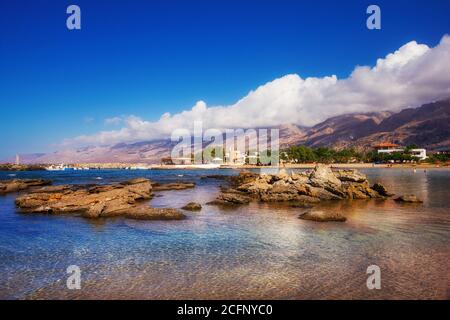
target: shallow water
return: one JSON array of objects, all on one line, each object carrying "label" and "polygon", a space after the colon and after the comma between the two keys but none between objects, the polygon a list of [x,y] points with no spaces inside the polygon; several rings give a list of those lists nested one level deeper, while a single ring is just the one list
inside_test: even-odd
[{"label": "shallow water", "polygon": [[[422,205],[396,203],[392,200],[346,201],[320,204],[326,210],[339,210],[349,218],[345,223],[319,223],[297,219],[303,209],[286,206],[255,203],[235,209],[227,209],[205,205],[200,213],[187,213],[188,219],[181,221],[137,221],[120,218],[93,221],[73,216],[27,215],[17,213],[14,206],[14,194],[0,197],[0,298],[11,299],[50,298],[54,299],[69,298],[108,299],[112,298],[149,299],[421,299],[449,299],[450,229],[450,169],[419,170],[415,173],[410,169],[364,169],[371,182],[380,181],[396,194],[413,193],[425,201]],[[191,201],[205,203],[215,198],[223,181],[200,178],[208,174],[237,174],[232,170],[153,171],[92,170],[69,172],[18,172],[14,178],[51,178],[56,184],[77,183],[107,183],[142,176],[161,182],[174,181],[196,181],[196,189],[162,192],[150,202],[152,206],[178,208]],[[66,267],[77,264],[81,269],[82,290],[69,290],[66,286]],[[381,269],[381,290],[368,290],[366,286],[368,265],[378,265]],[[7,172],[0,172],[0,179],[10,179]]]}]

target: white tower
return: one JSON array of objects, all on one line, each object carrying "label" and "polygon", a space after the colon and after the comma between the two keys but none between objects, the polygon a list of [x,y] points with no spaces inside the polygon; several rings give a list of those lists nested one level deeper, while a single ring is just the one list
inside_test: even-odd
[{"label": "white tower", "polygon": [[19,154],[16,154],[16,165],[20,165],[20,158]]}]

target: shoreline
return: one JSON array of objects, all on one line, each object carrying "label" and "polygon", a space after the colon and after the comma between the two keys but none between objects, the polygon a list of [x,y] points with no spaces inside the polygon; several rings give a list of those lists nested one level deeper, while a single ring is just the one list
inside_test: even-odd
[{"label": "shoreline", "polygon": [[[84,168],[94,170],[218,170],[229,169],[236,170],[259,169],[313,169],[318,163],[286,164],[278,166],[237,165],[222,165],[219,167],[212,167],[197,165],[161,165],[138,163],[140,164],[122,163],[78,163],[68,165],[72,168]],[[344,169],[365,169],[374,168],[397,169],[450,169],[450,166],[446,164],[432,164],[428,163],[418,164],[386,164],[364,163],[334,163],[332,164],[328,164],[331,168]],[[0,164],[0,171],[46,171],[47,164],[26,164],[22,165]]]}]

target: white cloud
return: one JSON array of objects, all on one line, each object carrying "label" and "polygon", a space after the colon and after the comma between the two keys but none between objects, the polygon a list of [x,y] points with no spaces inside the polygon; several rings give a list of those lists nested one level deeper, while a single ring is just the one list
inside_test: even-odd
[{"label": "white cloud", "polygon": [[436,47],[430,48],[426,45],[409,42],[396,51],[377,61],[375,67],[357,66],[348,78],[339,79],[334,75],[321,78],[310,77],[304,79],[296,74],[290,74],[274,80],[259,87],[233,105],[208,107],[204,101],[199,101],[189,110],[172,115],[168,113],[163,114],[159,120],[152,122],[133,116],[124,119],[124,125],[120,130],[106,131],[87,136],[81,136],[66,140],[66,144],[105,144],[164,138],[170,137],[172,131],[178,128],[192,128],[194,120],[202,120],[204,128],[236,128],[265,127],[291,123],[308,126],[314,125],[330,117],[352,112],[365,112],[387,110],[396,111],[409,106],[418,106],[424,103],[450,96],[450,37],[446,35]]},{"label": "white cloud", "polygon": [[104,121],[106,125],[117,125],[121,124],[123,120],[122,117],[111,117],[113,118],[108,118]]}]

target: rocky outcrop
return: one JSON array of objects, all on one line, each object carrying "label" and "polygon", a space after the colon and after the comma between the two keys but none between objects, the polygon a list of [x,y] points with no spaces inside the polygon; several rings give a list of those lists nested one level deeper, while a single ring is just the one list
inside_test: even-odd
[{"label": "rocky outcrop", "polygon": [[325,200],[359,199],[382,198],[387,194],[387,190],[380,192],[370,187],[366,176],[355,170],[342,170],[334,171],[328,166],[319,164],[311,171],[289,174],[284,170],[280,170],[279,174],[273,175],[264,174],[260,175],[244,172],[234,179],[237,185],[232,189],[229,189],[222,192],[213,204],[222,204],[229,202],[232,204],[239,204],[248,203],[252,198],[264,202],[282,202],[313,203]]},{"label": "rocky outcrop", "polygon": [[182,190],[186,189],[193,188],[195,187],[195,183],[178,182],[175,182],[171,183],[162,184],[158,183],[153,183],[152,185],[153,191],[159,191],[178,190]]},{"label": "rocky outcrop", "polygon": [[419,199],[414,195],[410,194],[412,195],[404,195],[400,196],[394,200],[398,202],[413,203],[422,203],[423,201]]},{"label": "rocky outcrop", "polygon": [[394,194],[389,193],[386,187],[380,183],[375,183],[372,187],[372,189],[379,193],[379,194],[383,196],[388,197],[392,196]]},{"label": "rocky outcrop", "polygon": [[75,213],[80,214],[84,217],[91,218],[122,216],[135,219],[144,219],[148,220],[159,219],[180,219],[185,218],[183,214],[174,209],[160,209],[150,208],[142,204],[141,201],[151,199],[152,195],[152,186],[150,180],[142,178],[136,178],[128,181],[106,185],[69,185],[45,187],[25,195],[21,196],[16,199],[16,205],[23,213],[47,213],[52,214]]},{"label": "rocky outcrop", "polygon": [[1,180],[0,183],[0,195],[3,194],[25,190],[31,187],[33,187],[44,186],[52,184],[50,180],[38,179],[16,179],[12,180]]},{"label": "rocky outcrop", "polygon": [[346,217],[341,214],[342,213],[329,211],[321,210],[311,210],[304,213],[299,216],[299,219],[308,220],[319,222],[344,222],[346,221]]},{"label": "rocky outcrop", "polygon": [[222,191],[216,199],[210,202],[207,203],[210,205],[223,205],[221,206],[239,205],[247,204],[252,200],[249,196],[242,192],[232,189],[227,189]]},{"label": "rocky outcrop", "polygon": [[182,207],[182,209],[190,211],[199,211],[203,208],[202,207],[199,203],[193,202],[191,202]]}]

